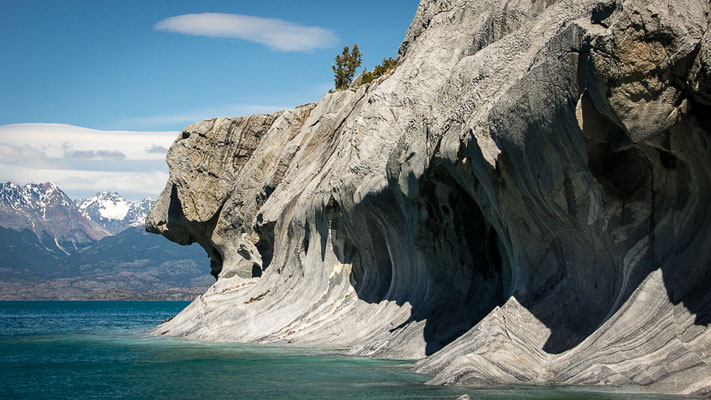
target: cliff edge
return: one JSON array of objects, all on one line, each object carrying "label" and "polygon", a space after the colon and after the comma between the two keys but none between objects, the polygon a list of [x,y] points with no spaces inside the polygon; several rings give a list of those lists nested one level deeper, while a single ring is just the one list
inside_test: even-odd
[{"label": "cliff edge", "polygon": [[432,384],[548,383],[642,385],[659,392],[709,394],[711,389],[711,5],[705,0],[575,0],[422,0],[398,55],[399,67],[383,80],[323,96],[318,102],[271,114],[203,121],[185,128],[168,153],[170,180],[146,221],[146,229],[183,244],[198,242],[208,253],[216,283],[175,318],[157,327],[156,332],[202,340],[291,343],[346,348],[352,354],[418,359],[417,370],[433,374]]}]

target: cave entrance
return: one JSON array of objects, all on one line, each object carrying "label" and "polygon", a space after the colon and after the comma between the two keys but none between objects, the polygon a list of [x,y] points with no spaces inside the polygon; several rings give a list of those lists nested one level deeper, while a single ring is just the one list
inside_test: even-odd
[{"label": "cave entrance", "polygon": [[458,184],[445,167],[435,161],[420,186],[421,200],[419,207],[420,222],[416,236],[416,243],[425,260],[432,283],[428,295],[429,300],[418,319],[426,319],[425,334],[426,354],[432,354],[448,344],[469,330],[493,309],[504,304],[507,296],[504,289],[508,283],[510,271],[503,241],[492,223],[487,220],[478,203],[462,186]]},{"label": "cave entrance", "polygon": [[270,266],[273,257],[274,247],[274,234],[275,222],[263,223],[263,218],[260,212],[257,217],[257,224],[253,228],[259,238],[255,246],[261,257],[261,265],[253,264],[252,269],[252,277],[261,277],[262,273]]}]

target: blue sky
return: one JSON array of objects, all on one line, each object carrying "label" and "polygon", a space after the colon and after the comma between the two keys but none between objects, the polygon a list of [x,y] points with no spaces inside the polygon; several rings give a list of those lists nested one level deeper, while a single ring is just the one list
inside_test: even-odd
[{"label": "blue sky", "polygon": [[[71,181],[54,173],[31,173],[15,174],[13,170],[34,168],[28,161],[16,161],[19,148],[40,153],[29,159],[45,158],[44,170],[82,171],[74,179],[87,172],[160,171],[167,177],[167,170],[162,162],[129,164],[136,160],[127,154],[123,159],[105,157],[114,145],[107,130],[177,132],[194,121],[217,116],[237,116],[277,110],[317,100],[334,85],[330,65],[343,46],[357,42],[364,54],[363,66],[372,68],[385,57],[394,56],[415,13],[418,0],[360,1],[356,2],[310,1],[114,1],[104,0],[74,1],[0,0],[0,94],[0,180],[27,181],[52,180],[74,197],[87,195],[100,187],[98,182],[81,186],[79,178],[71,188],[62,187],[62,181]],[[51,141],[54,150],[44,149],[36,143],[36,123],[62,124],[94,129],[80,130],[82,136],[60,124]],[[161,188],[116,187],[103,190],[119,190],[131,197],[160,193]],[[166,147],[164,138],[158,146],[149,134],[141,150],[151,146]],[[5,140],[9,135],[26,137],[27,143]],[[88,148],[84,142],[92,142],[96,148]],[[65,156],[84,155],[85,159]]]}]

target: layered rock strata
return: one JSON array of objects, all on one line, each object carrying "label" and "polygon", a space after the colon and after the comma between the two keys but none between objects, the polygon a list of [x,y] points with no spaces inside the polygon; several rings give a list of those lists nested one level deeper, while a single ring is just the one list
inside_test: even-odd
[{"label": "layered rock strata", "polygon": [[273,114],[203,121],[186,128],[169,151],[170,180],[147,220],[147,229],[182,244],[198,242],[208,253],[216,283],[174,319],[159,326],[156,332],[204,340],[291,343],[345,348],[352,354],[421,359],[416,370],[433,374],[432,383],[480,384],[530,382],[585,384],[643,385],[660,392],[708,394],[711,390],[711,97],[711,5],[705,0],[658,1],[422,0],[400,50],[397,70],[377,82],[326,95],[316,103]]}]

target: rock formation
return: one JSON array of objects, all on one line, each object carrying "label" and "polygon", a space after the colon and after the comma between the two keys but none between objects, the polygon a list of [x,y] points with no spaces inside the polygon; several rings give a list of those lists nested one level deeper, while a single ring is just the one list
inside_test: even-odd
[{"label": "rock formation", "polygon": [[346,348],[351,354],[420,359],[416,370],[434,375],[431,383],[474,384],[530,382],[642,385],[663,393],[711,393],[711,52],[710,3],[706,0],[651,1],[631,0],[422,0],[398,55],[399,67],[389,76],[367,85],[325,95],[319,102],[272,114],[202,121],[186,128],[169,151],[170,180],[147,220],[147,229],[182,244],[198,242],[208,253],[216,283],[174,319],[161,325],[155,332],[206,340],[290,343]]}]

